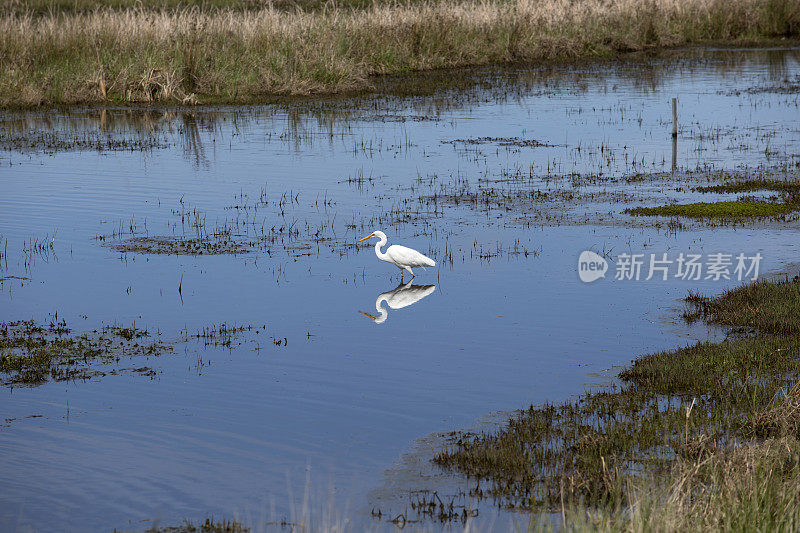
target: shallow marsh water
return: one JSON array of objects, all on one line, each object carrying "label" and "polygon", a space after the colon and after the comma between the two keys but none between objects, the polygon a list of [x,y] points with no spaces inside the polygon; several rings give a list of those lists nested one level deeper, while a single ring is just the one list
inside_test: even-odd
[{"label": "shallow marsh water", "polygon": [[[690,289],[717,293],[737,281],[617,281],[613,271],[590,285],[578,280],[577,257],[584,250],[619,253],[762,253],[761,271],[779,271],[797,258],[797,221],[714,227],[694,223],[682,228],[624,215],[625,207],[710,198],[690,190],[718,170],[796,176],[800,162],[799,49],[685,51],[664,57],[523,71],[476,70],[457,88],[445,86],[429,95],[336,100],[242,109],[37,111],[4,114],[0,126],[0,266],[0,320],[65,320],[76,332],[113,324],[143,326],[174,346],[173,352],[142,362],[158,371],[154,379],[126,372],[86,381],[0,389],[0,530],[141,530],[153,524],[234,516],[257,529],[279,527],[280,520],[393,528],[385,519],[407,511],[410,489],[458,486],[458,480],[425,465],[425,450],[438,444],[434,434],[492,423],[494,413],[565,398],[613,377],[615,368],[642,354],[720,334],[681,323],[682,299]],[[380,325],[364,314],[378,315],[375,298],[398,287],[398,272],[355,241],[376,228],[438,260],[436,269],[419,270],[413,284],[436,287],[410,306],[388,310]],[[159,254],[125,251],[133,238],[194,238],[237,243],[237,254]],[[217,343],[191,336],[222,324],[253,327]],[[673,173],[670,99],[679,97],[680,130]],[[482,504],[480,520],[494,526],[520,516],[495,516],[490,502]],[[463,200],[484,192],[489,202]],[[533,190],[549,195],[522,201]]]}]

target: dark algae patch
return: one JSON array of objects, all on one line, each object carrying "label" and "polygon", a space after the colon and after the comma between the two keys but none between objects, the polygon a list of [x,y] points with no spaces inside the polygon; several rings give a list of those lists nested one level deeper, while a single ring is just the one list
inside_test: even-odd
[{"label": "dark algae patch", "polygon": [[161,138],[156,135],[148,136],[128,137],[110,132],[89,131],[68,133],[38,129],[22,129],[2,128],[0,132],[0,150],[27,152],[39,152],[49,154],[65,151],[88,151],[107,152],[138,151],[145,152],[168,147],[167,143]]},{"label": "dark algae patch", "polygon": [[795,489],[800,477],[800,336],[800,279],[752,283],[710,298],[691,294],[687,301],[705,320],[730,328],[728,339],[717,343],[701,342],[691,346],[643,356],[619,374],[620,383],[605,387],[564,403],[533,406],[516,414],[502,428],[477,434],[455,434],[449,447],[436,455],[433,462],[477,480],[471,496],[492,499],[501,507],[559,511],[570,526],[608,529],[653,528],[657,530],[734,528],[758,522],[783,530],[800,518],[800,497]]},{"label": "dark algae patch", "polygon": [[249,253],[253,248],[241,242],[222,236],[213,238],[209,237],[195,238],[164,236],[153,236],[151,237],[134,237],[112,245],[111,248],[120,252],[127,252],[149,254],[187,255],[215,255]]},{"label": "dark algae patch", "polygon": [[789,214],[800,209],[800,203],[779,203],[763,201],[745,200],[740,201],[700,202],[688,204],[677,204],[653,207],[639,207],[626,209],[625,212],[632,215],[647,216],[675,216],[693,218],[735,219],[776,217]]},{"label": "dark algae patch", "polygon": [[59,323],[39,324],[33,321],[20,321],[0,324],[0,382],[7,386],[22,385],[36,386],[51,381],[83,380],[123,371],[153,376],[155,372],[152,368],[145,366],[127,369],[107,369],[102,366],[120,362],[124,358],[160,355],[169,349],[163,342],[153,339],[147,331],[133,327],[108,326],[90,333],[76,334],[63,322]]},{"label": "dark algae patch", "polygon": [[[34,321],[0,322],[0,384],[8,386],[36,386],[51,381],[84,380],[119,374],[137,374],[154,378],[157,374],[155,369],[137,358],[159,356],[172,350],[176,344],[197,341],[203,348],[214,347],[224,347],[230,349],[246,343],[258,350],[263,349],[255,338],[243,338],[246,333],[263,334],[264,345],[284,347],[289,343],[287,338],[268,334],[266,325],[260,326],[224,323],[207,326],[193,333],[183,330],[179,336],[167,342],[146,330],[133,325],[129,327],[113,325],[87,332],[76,333],[64,322],[38,323]],[[202,358],[198,356],[200,367],[204,365]]]},{"label": "dark algae patch", "polygon": [[460,144],[465,145],[497,144],[498,146],[515,147],[554,147],[555,145],[533,139],[525,139],[517,137],[500,138],[490,137],[480,137],[476,138],[458,139],[450,141],[442,141],[442,143],[456,145]]}]

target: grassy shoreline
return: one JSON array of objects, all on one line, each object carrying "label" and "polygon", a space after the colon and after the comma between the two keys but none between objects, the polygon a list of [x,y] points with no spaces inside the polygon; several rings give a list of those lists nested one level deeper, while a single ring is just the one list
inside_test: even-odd
[{"label": "grassy shoreline", "polygon": [[451,2],[372,3],[363,7],[329,5],[316,9],[280,9],[271,4],[254,9],[241,9],[219,0],[202,8],[167,2],[160,8],[151,0],[136,8],[93,8],[91,0],[80,0],[85,9],[71,10],[56,2],[52,10],[12,7],[0,11],[0,108],[48,105],[159,103],[238,104],[260,102],[273,97],[330,94],[371,90],[376,76],[495,64],[515,64],[554,60],[613,56],[622,52],[659,49],[706,43],[773,43],[778,39],[800,37],[800,5],[790,0],[655,0],[645,3],[634,0],[603,2],[596,0],[462,0]]},{"label": "grassy shoreline", "polygon": [[778,282],[760,282],[742,286],[711,298],[692,295],[687,299],[695,309],[687,318],[701,318],[732,331],[723,343],[703,343],[638,358],[619,375],[622,384],[585,394],[576,400],[525,409],[497,430],[459,436],[433,460],[440,466],[460,472],[478,481],[473,497],[493,499],[499,506],[561,513],[569,530],[669,531],[744,530],[757,523],[765,530],[794,530],[800,522],[800,495],[795,488],[800,480],[800,356],[800,278]]}]

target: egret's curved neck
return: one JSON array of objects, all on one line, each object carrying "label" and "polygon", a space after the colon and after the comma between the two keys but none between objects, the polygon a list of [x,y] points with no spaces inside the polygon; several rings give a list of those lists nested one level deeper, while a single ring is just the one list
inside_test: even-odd
[{"label": "egret's curved neck", "polygon": [[379,314],[380,315],[373,320],[379,324],[384,322],[388,316],[388,311],[381,304],[386,300],[386,296],[379,296],[375,303],[375,307]]},{"label": "egret's curved neck", "polygon": [[375,244],[375,252],[377,257],[381,260],[385,261],[389,261],[387,255],[381,251],[381,248],[387,244],[387,239],[385,236]]}]

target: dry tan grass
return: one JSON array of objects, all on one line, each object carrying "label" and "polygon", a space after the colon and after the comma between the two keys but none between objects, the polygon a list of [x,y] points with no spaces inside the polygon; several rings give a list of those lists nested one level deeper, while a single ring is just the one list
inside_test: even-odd
[{"label": "dry tan grass", "polygon": [[254,11],[185,9],[176,11],[152,11],[144,9],[98,10],[87,13],[38,15],[13,13],[0,18],[0,106],[98,102],[108,100],[128,102],[172,101],[241,102],[258,100],[270,95],[299,95],[369,89],[372,75],[438,68],[611,54],[615,52],[710,41],[757,40],[780,35],[796,36],[800,27],[800,4],[792,0],[469,0],[450,3],[423,3],[411,5],[379,5],[363,10],[325,9],[313,12],[285,12],[270,7]]},{"label": "dry tan grass", "polygon": [[660,489],[644,486],[637,487],[632,495],[635,503],[624,521],[614,524],[606,522],[606,529],[630,531],[795,531],[800,520],[800,498],[796,486],[800,478],[800,444],[795,437],[785,437],[717,452],[698,462],[678,462],[671,477],[672,483]]},{"label": "dry tan grass", "polygon": [[617,481],[620,485],[619,490],[624,496],[624,503],[614,508],[571,508],[567,520],[568,530],[578,531],[591,530],[637,532],[652,532],[775,531],[796,531],[800,524],[800,443],[800,384],[796,383],[780,392],[768,406],[753,413],[751,419],[758,436],[765,440],[735,441],[724,447],[716,447],[706,435],[688,443],[686,447],[694,452],[677,457],[666,473],[640,476],[622,476]]},{"label": "dry tan grass", "polygon": [[620,489],[626,494],[627,502],[624,506],[613,508],[589,508],[573,507],[566,511],[566,529],[572,531],[669,532],[764,531],[796,531],[800,523],[800,492],[796,489],[800,481],[800,442],[794,435],[741,445],[725,450],[716,450],[692,460],[678,459],[668,475],[650,480],[626,476],[620,481],[627,486]]}]

